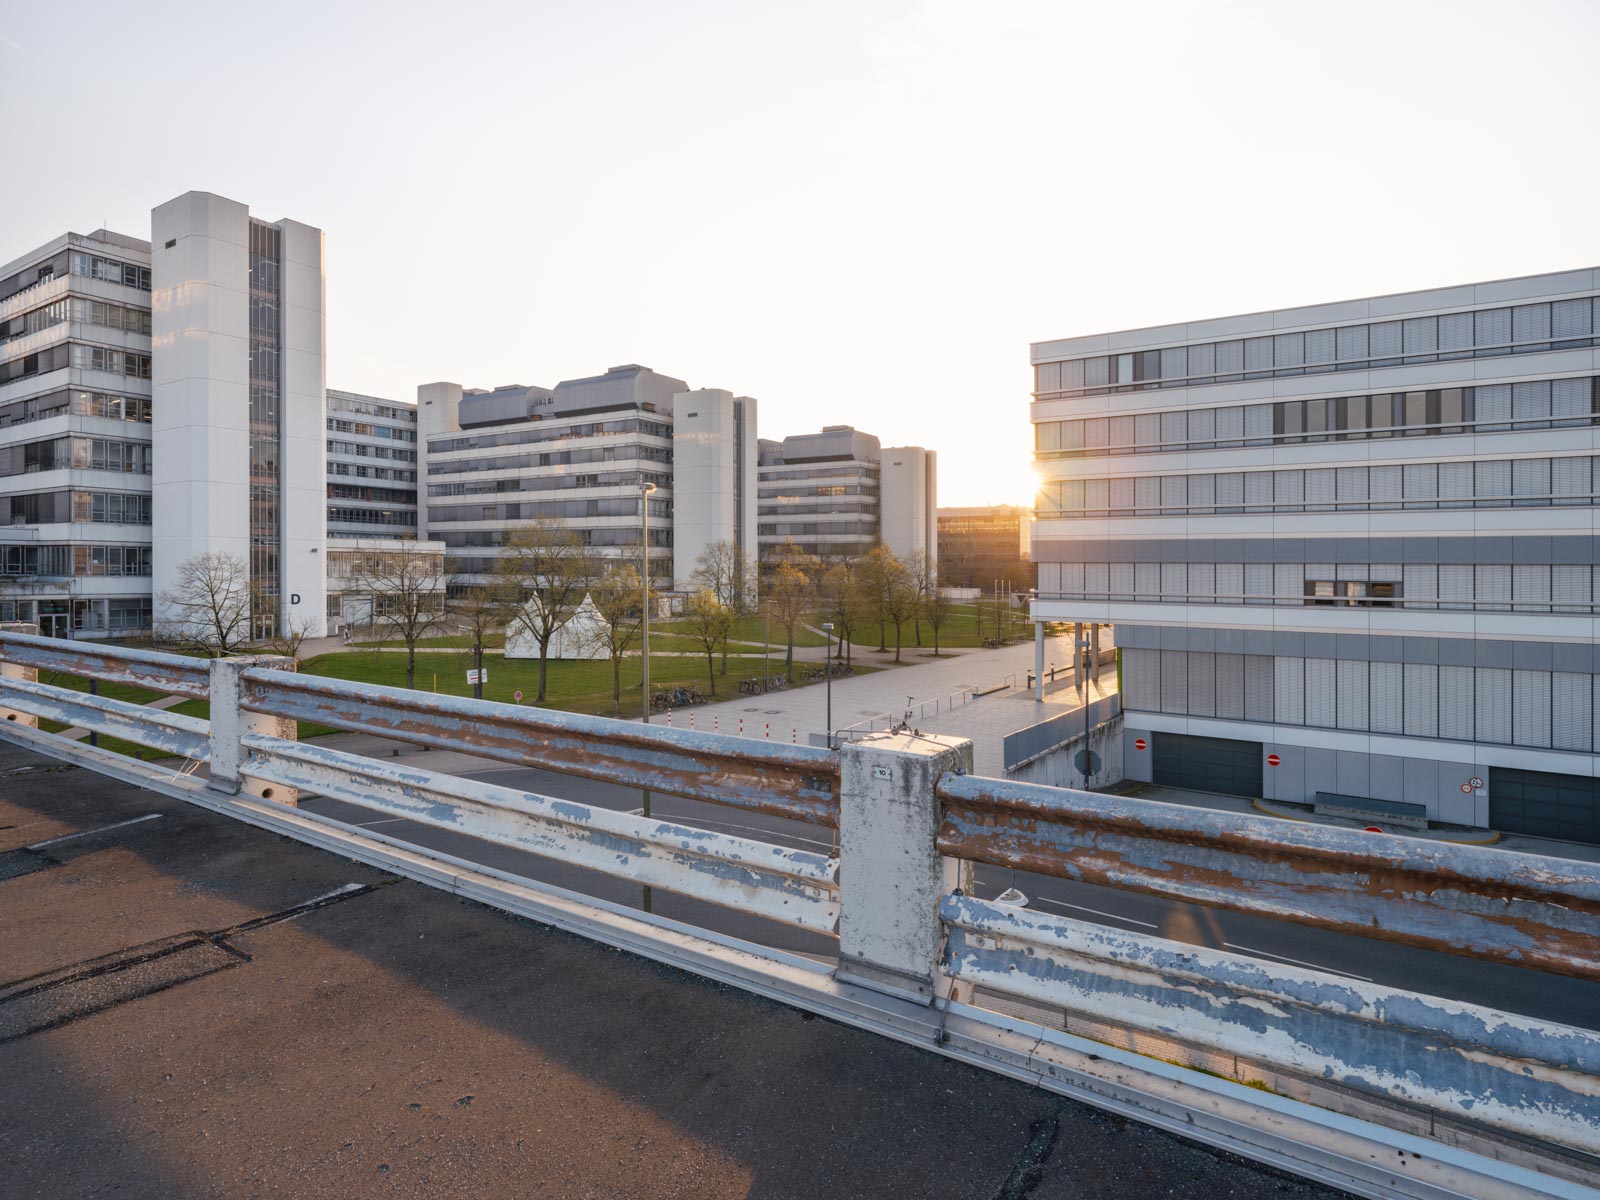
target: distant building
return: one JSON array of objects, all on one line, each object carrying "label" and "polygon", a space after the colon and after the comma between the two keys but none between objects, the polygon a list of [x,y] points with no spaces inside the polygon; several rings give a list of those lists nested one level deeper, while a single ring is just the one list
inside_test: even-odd
[{"label": "distant building", "polygon": [[761,441],[759,473],[759,540],[763,567],[770,566],[781,547],[791,543],[813,556],[824,560],[861,557],[881,542],[903,558],[917,551],[937,555],[936,500],[936,455],[919,447],[882,448],[878,438],[845,425],[827,426],[821,432]]},{"label": "distant building", "polygon": [[[426,384],[418,389],[420,475],[425,492],[419,510],[419,534],[447,545],[453,576],[463,583],[484,578],[494,571],[505,538],[520,522],[559,518],[603,557],[640,559],[641,484],[656,485],[650,496],[650,576],[663,592],[684,581],[708,543],[731,540],[753,559],[757,548],[749,486],[756,456],[755,401],[715,389],[693,390],[685,382],[630,363],[593,377],[563,381],[553,389],[515,384],[481,392],[452,383]],[[676,520],[681,496],[684,521]]]},{"label": "distant building", "polygon": [[327,393],[326,441],[327,449],[327,532],[329,538],[415,538],[417,533],[417,414],[415,404],[330,389]]},{"label": "distant building", "polygon": [[37,622],[46,635],[96,637],[148,630],[151,620],[152,341],[150,247],[147,241],[100,229],[87,236],[70,232],[0,267],[0,621]]},{"label": "distant building", "polygon": [[948,587],[993,589],[998,579],[1003,590],[1027,591],[1034,583],[1030,552],[1031,510],[1020,506],[1001,505],[982,507],[942,508],[938,510],[938,551],[939,583]]}]

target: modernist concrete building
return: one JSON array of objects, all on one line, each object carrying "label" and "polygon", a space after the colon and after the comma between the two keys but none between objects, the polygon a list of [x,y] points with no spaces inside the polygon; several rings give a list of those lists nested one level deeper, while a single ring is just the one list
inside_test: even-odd
[{"label": "modernist concrete building", "polygon": [[1034,545],[1042,620],[1114,622],[1122,645],[1127,767],[1130,777],[1301,803],[1323,791],[1416,805],[1432,820],[1600,842],[1600,657],[1595,642],[1600,576],[1596,521],[1600,271],[1581,270],[1034,344],[1034,418],[1041,491]]},{"label": "modernist concrete building", "polygon": [[151,282],[149,242],[101,229],[87,236],[68,233],[0,267],[0,621],[35,621],[49,635],[94,637],[148,630],[151,618]]},{"label": "modernist concrete building", "polygon": [[847,425],[835,425],[813,434],[792,435],[780,441],[761,440],[759,462],[759,541],[763,566],[770,566],[780,548],[790,543],[823,560],[860,557],[882,542],[903,558],[917,551],[937,556],[936,455],[919,447],[882,448],[878,438]]},{"label": "modernist concrete building", "polygon": [[326,439],[327,531],[329,538],[415,538],[417,534],[417,412],[415,404],[331,389],[327,393]]},{"label": "modernist concrete building", "polygon": [[1020,506],[1001,505],[977,507],[949,507],[937,509],[939,582],[947,587],[993,589],[998,581],[1004,591],[1025,591],[1034,585],[1034,574],[1030,559],[1032,511]]},{"label": "modernist concrete building", "polygon": [[325,445],[324,248],[322,231],[293,221],[266,222],[253,217],[246,205],[208,193],[191,191],[156,208],[152,214],[151,269],[153,288],[153,567],[157,627],[165,618],[161,596],[171,588],[182,563],[209,551],[235,555],[250,566],[253,632],[260,637],[291,626],[319,636],[325,628],[326,454]]},{"label": "modernist concrete building", "polygon": [[[667,592],[685,578],[708,543],[733,539],[754,559],[756,530],[748,494],[755,453],[755,402],[714,389],[693,391],[685,382],[630,363],[597,376],[560,382],[554,389],[514,384],[482,392],[451,383],[426,384],[418,389],[420,472],[425,492],[419,514],[419,533],[448,546],[452,575],[467,584],[491,574],[507,532],[526,520],[556,517],[576,529],[601,556],[637,560],[640,553],[642,484],[650,483],[650,573],[655,586]],[[686,523],[676,521],[679,496],[684,496]]]}]

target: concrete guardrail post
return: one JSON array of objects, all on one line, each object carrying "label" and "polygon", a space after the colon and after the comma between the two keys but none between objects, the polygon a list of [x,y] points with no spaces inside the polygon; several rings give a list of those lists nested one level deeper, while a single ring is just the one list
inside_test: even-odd
[{"label": "concrete guardrail post", "polygon": [[297,739],[297,722],[292,719],[244,711],[240,705],[243,671],[256,668],[292,671],[296,669],[295,659],[275,656],[250,656],[214,659],[210,666],[210,719],[211,751],[208,788],[231,796],[244,792],[290,806],[297,805],[297,789],[248,777],[242,771],[248,755],[240,742],[246,733],[261,734],[291,740]]},{"label": "concrete guardrail post", "polygon": [[971,772],[974,760],[971,740],[890,732],[841,745],[840,872],[840,956],[835,978],[931,1005],[943,941],[938,911],[941,894],[958,888],[971,894],[972,864],[940,856],[935,845],[942,812],[934,788],[941,774],[956,770]]},{"label": "concrete guardrail post", "polygon": [[[10,678],[33,682],[37,682],[37,668],[0,662],[0,678]],[[36,716],[18,711],[0,707],[0,719],[16,725],[37,729],[39,720]],[[13,623],[0,623],[0,632],[39,635],[39,628],[36,624],[27,622],[15,622]]]}]

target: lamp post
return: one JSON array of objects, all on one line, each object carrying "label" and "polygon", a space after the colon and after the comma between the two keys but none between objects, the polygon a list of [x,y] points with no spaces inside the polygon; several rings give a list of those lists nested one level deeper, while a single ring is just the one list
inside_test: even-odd
[{"label": "lamp post", "polygon": [[[642,480],[639,486],[641,497],[641,615],[641,648],[642,666],[641,699],[642,723],[650,724],[650,699],[649,619],[650,577],[648,560],[649,536],[648,506],[650,496],[657,488],[656,484]],[[641,813],[647,819],[651,814],[651,796],[649,788],[641,789],[642,802]],[[644,885],[642,891],[642,909],[647,913],[652,910],[652,891],[649,885]]]},{"label": "lamp post", "polygon": [[827,636],[828,646],[825,662],[826,726],[828,745],[832,747],[831,692],[832,664],[833,653],[832,636],[834,625],[830,622],[825,622],[820,626]]}]

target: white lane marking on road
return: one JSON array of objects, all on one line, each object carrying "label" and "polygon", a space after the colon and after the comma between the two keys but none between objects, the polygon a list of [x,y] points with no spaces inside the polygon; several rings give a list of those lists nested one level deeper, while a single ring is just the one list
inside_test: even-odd
[{"label": "white lane marking on road", "polygon": [[360,827],[368,827],[380,824],[397,822],[405,820],[407,818],[394,817],[396,818],[386,818],[356,823]]},{"label": "white lane marking on road", "polygon": [[[701,817],[661,816],[662,820],[690,825],[703,824],[743,830],[762,835],[763,839],[778,837],[821,847],[832,852],[832,843],[793,835],[776,833],[772,831],[735,823],[717,821]],[[653,818],[661,814],[652,814]]]},{"label": "white lane marking on road", "polygon": [[1251,954],[1275,959],[1292,964],[1323,972],[1335,974],[1366,982],[1374,982],[1371,978],[1330,967],[1301,960],[1229,942],[1223,942],[1225,947]]},{"label": "white lane marking on road", "polygon": [[159,818],[163,815],[154,813],[96,828],[64,835],[30,844],[26,848],[32,850],[36,850],[70,840]]},{"label": "white lane marking on road", "polygon": [[1049,904],[1059,907],[1093,914],[1151,929],[1159,929],[1158,925],[1136,919],[1055,900],[1045,897],[1036,897],[1038,902]]}]

